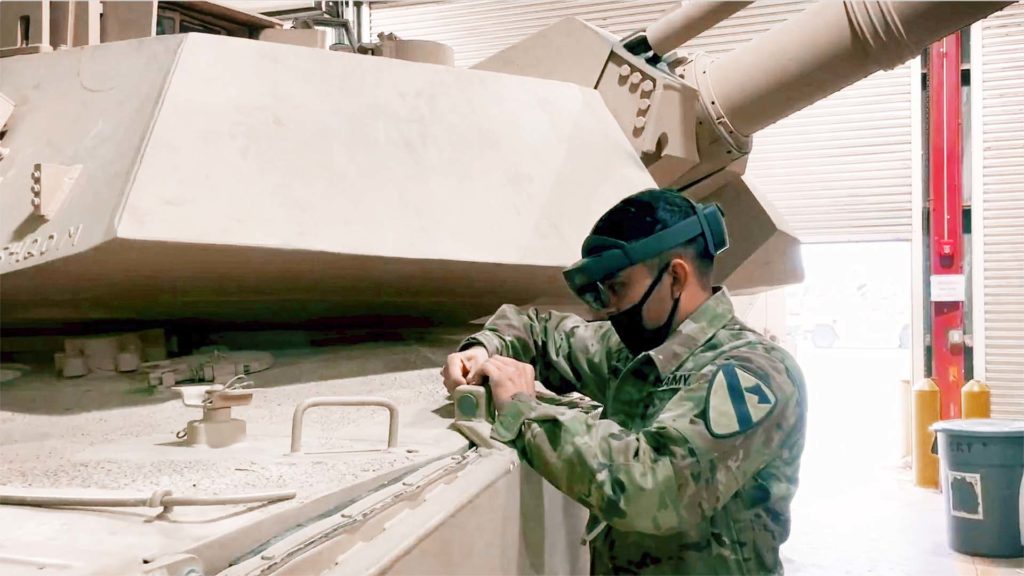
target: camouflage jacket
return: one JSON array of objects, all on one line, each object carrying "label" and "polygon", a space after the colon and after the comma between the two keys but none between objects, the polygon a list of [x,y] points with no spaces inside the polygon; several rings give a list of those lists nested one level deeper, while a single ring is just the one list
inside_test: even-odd
[{"label": "camouflage jacket", "polygon": [[589,534],[592,572],[623,574],[782,574],[779,548],[789,535],[791,501],[795,493],[805,431],[806,395],[801,372],[789,354],[737,320],[727,292],[719,289],[659,347],[635,357],[626,350],[608,322],[588,322],[569,314],[525,312],[507,304],[498,310],[482,331],[463,342],[462,349],[481,344],[490,352],[533,364],[539,381],[556,393],[579,392],[601,404],[597,410],[517,397],[497,417],[491,436],[515,447],[523,459],[560,490],[590,510]]}]

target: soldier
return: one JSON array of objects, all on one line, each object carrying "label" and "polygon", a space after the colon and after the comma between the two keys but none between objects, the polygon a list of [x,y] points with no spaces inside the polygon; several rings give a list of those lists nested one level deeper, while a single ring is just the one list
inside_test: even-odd
[{"label": "soldier", "polygon": [[[574,315],[502,306],[481,331],[467,339],[441,370],[449,392],[459,385],[488,383],[497,413],[491,436],[516,448],[522,458],[552,484],[591,511],[587,532],[593,574],[782,574],[779,547],[787,538],[805,432],[806,396],[801,371],[789,354],[736,319],[727,291],[711,284],[715,256],[728,246],[725,226],[719,206],[696,204],[674,190],[652,189],[635,194],[618,203],[597,222],[582,246],[582,259],[563,273],[568,284],[587,305],[608,315],[608,321],[588,322]],[[537,398],[535,379],[557,393],[579,392],[598,403]]]}]

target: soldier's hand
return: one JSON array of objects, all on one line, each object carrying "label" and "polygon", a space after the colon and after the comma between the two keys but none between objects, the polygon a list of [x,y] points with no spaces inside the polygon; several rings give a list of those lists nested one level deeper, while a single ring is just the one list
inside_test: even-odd
[{"label": "soldier's hand", "polygon": [[441,372],[444,384],[450,395],[458,386],[467,384],[467,377],[476,369],[485,363],[488,358],[488,351],[482,346],[476,346],[466,350],[448,355]]},{"label": "soldier's hand", "polygon": [[532,365],[501,356],[494,356],[489,359],[477,369],[471,372],[467,378],[467,383],[480,385],[486,377],[490,388],[493,401],[496,409],[500,412],[512,399],[514,395],[523,394],[531,398],[536,397],[535,380],[535,371]]}]

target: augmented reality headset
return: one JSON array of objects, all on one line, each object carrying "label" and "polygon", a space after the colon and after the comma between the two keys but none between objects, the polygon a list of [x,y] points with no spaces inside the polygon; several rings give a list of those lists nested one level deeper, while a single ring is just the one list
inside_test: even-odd
[{"label": "augmented reality headset", "polygon": [[728,247],[728,239],[722,209],[717,203],[707,204],[694,203],[695,215],[678,224],[640,240],[628,243],[608,237],[591,235],[586,238],[583,247],[583,254],[592,253],[563,271],[563,276],[569,287],[582,301],[595,310],[606,310],[610,304],[610,297],[603,283],[625,268],[650,259],[660,254],[677,247],[694,238],[702,236],[712,256],[720,253]]}]

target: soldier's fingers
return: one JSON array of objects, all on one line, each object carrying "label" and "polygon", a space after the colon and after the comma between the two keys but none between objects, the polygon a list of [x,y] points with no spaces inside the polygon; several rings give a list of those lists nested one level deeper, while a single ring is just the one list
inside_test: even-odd
[{"label": "soldier's fingers", "polygon": [[451,392],[457,387],[461,385],[465,385],[467,382],[464,376],[462,359],[456,354],[452,354],[447,357],[446,362],[442,370],[442,374],[446,388]]},{"label": "soldier's fingers", "polygon": [[472,370],[487,360],[486,354],[482,358],[471,351],[466,351],[461,353],[460,352],[461,364],[461,373],[463,377],[467,377]]},{"label": "soldier's fingers", "polygon": [[467,377],[466,379],[467,383],[474,385],[481,385],[485,377],[490,378],[496,374],[498,369],[498,364],[494,362],[492,358],[473,369]]},{"label": "soldier's fingers", "polygon": [[484,377],[486,377],[492,389],[497,386],[502,386],[506,383],[514,378],[516,368],[511,364],[507,358],[497,360],[491,359],[481,367],[478,373],[482,383]]}]

